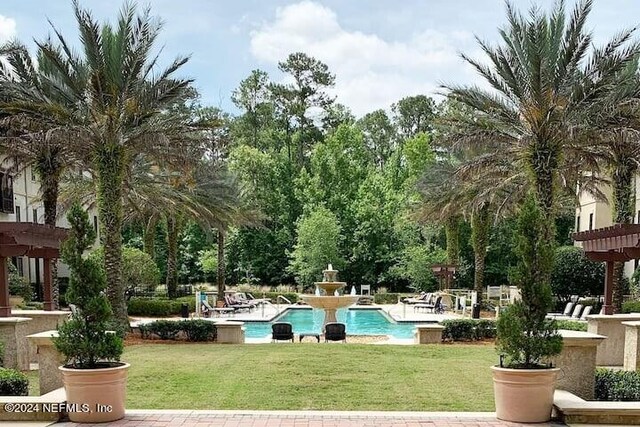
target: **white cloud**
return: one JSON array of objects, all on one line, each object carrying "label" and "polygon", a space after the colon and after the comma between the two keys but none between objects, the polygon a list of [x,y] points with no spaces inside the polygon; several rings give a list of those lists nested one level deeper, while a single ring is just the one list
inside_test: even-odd
[{"label": "white cloud", "polygon": [[274,21],[264,23],[251,32],[251,53],[263,63],[274,64],[284,59],[292,52],[302,51],[326,63],[336,76],[336,85],[334,91],[339,101],[350,107],[357,116],[381,108],[387,108],[401,97],[423,93],[433,94],[442,81],[456,81],[455,76],[464,76],[464,67],[457,53],[461,46],[474,42],[471,34],[464,31],[443,32],[432,28],[422,28],[407,40],[398,41],[386,40],[375,34],[368,34],[343,28],[340,24],[336,13],[329,8],[308,0],[277,9]]},{"label": "white cloud", "polygon": [[16,35],[16,23],[14,19],[10,18],[0,15],[0,42],[6,41],[12,38]]}]

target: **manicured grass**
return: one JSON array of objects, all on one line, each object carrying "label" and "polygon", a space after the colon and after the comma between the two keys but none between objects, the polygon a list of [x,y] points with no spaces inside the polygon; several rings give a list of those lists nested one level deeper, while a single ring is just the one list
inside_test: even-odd
[{"label": "manicured grass", "polygon": [[479,345],[449,345],[405,346],[338,344],[283,344],[256,345],[174,344],[132,345],[127,347],[122,359],[132,364],[129,374],[127,409],[230,409],[289,410],[315,409],[324,410],[409,410],[432,411],[494,411],[494,405],[490,367],[497,359],[493,346]]}]

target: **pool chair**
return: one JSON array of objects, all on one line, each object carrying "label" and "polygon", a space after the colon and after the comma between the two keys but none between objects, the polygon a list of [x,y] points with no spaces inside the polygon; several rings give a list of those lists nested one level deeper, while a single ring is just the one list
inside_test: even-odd
[{"label": "pool chair", "polygon": [[445,305],[442,304],[442,297],[443,296],[439,295],[433,304],[429,303],[425,304],[416,304],[414,307],[414,312],[422,309],[429,310],[435,314],[443,314],[445,310]]},{"label": "pool chair", "polygon": [[294,336],[292,327],[292,323],[282,322],[272,324],[272,342],[279,341],[289,341],[294,342]]},{"label": "pool chair", "polygon": [[224,298],[225,302],[225,306],[229,308],[233,308],[235,311],[239,311],[244,310],[251,311],[254,307],[255,309],[255,305],[251,304],[244,304],[236,300],[230,296],[226,295]]},{"label": "pool chair", "polygon": [[563,313],[548,313],[545,317],[551,318],[562,317],[566,317],[570,316],[571,313],[574,306],[574,302],[568,302],[564,309]]},{"label": "pool chair", "polygon": [[426,293],[422,292],[419,296],[405,299],[404,302],[408,304],[429,303],[432,295],[431,293]]},{"label": "pool chair", "polygon": [[346,342],[346,327],[344,323],[339,323],[333,322],[325,324],[325,332],[324,334],[325,338],[325,342],[330,341],[341,341]]},{"label": "pool chair", "polygon": [[585,307],[579,319],[581,321],[587,321],[586,317],[590,314],[593,307],[594,306],[589,305]]}]

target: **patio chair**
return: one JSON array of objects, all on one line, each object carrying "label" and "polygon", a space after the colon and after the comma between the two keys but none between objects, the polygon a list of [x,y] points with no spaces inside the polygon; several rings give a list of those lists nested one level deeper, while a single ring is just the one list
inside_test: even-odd
[{"label": "patio chair", "polygon": [[282,322],[272,324],[272,342],[277,341],[281,341],[281,340],[294,342],[294,336],[292,327],[292,323]]},{"label": "patio chair", "polygon": [[552,318],[559,317],[566,317],[570,316],[571,313],[574,306],[574,302],[568,302],[564,309],[563,313],[547,313],[546,317],[554,317]]},{"label": "patio chair", "polygon": [[579,319],[580,321],[584,321],[588,320],[585,318],[590,314],[593,307],[594,306],[589,305],[585,307]]},{"label": "patio chair", "polygon": [[255,309],[255,305],[249,304],[242,304],[241,302],[234,300],[231,296],[227,295],[226,294],[224,298],[226,307],[231,308],[232,308],[236,311],[244,310],[251,311],[254,307]]},{"label": "patio chair", "polygon": [[570,318],[573,319],[579,319],[584,306],[581,304],[577,304],[574,309],[572,314]]},{"label": "patio chair", "polygon": [[435,300],[434,304],[428,303],[416,304],[414,310],[423,309],[429,310],[433,313],[437,314],[441,314],[444,313],[445,306],[442,303],[442,296],[438,295]]},{"label": "patio chair", "polygon": [[346,342],[346,325],[343,323],[339,323],[333,322],[331,323],[327,323],[325,327],[325,342],[330,341],[341,341]]}]

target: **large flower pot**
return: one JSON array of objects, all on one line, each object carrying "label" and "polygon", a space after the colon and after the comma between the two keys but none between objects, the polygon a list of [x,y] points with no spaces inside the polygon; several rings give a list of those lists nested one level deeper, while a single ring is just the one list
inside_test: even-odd
[{"label": "large flower pot", "polygon": [[496,413],[498,419],[514,422],[533,423],[550,421],[556,380],[560,368],[538,369],[512,369],[492,366],[493,375]]},{"label": "large flower pot", "polygon": [[125,411],[126,385],[127,375],[130,364],[122,363],[112,367],[93,369],[75,369],[62,366],[58,368],[62,371],[64,387],[66,392],[68,415],[72,422],[95,423],[115,421],[124,417]]}]

